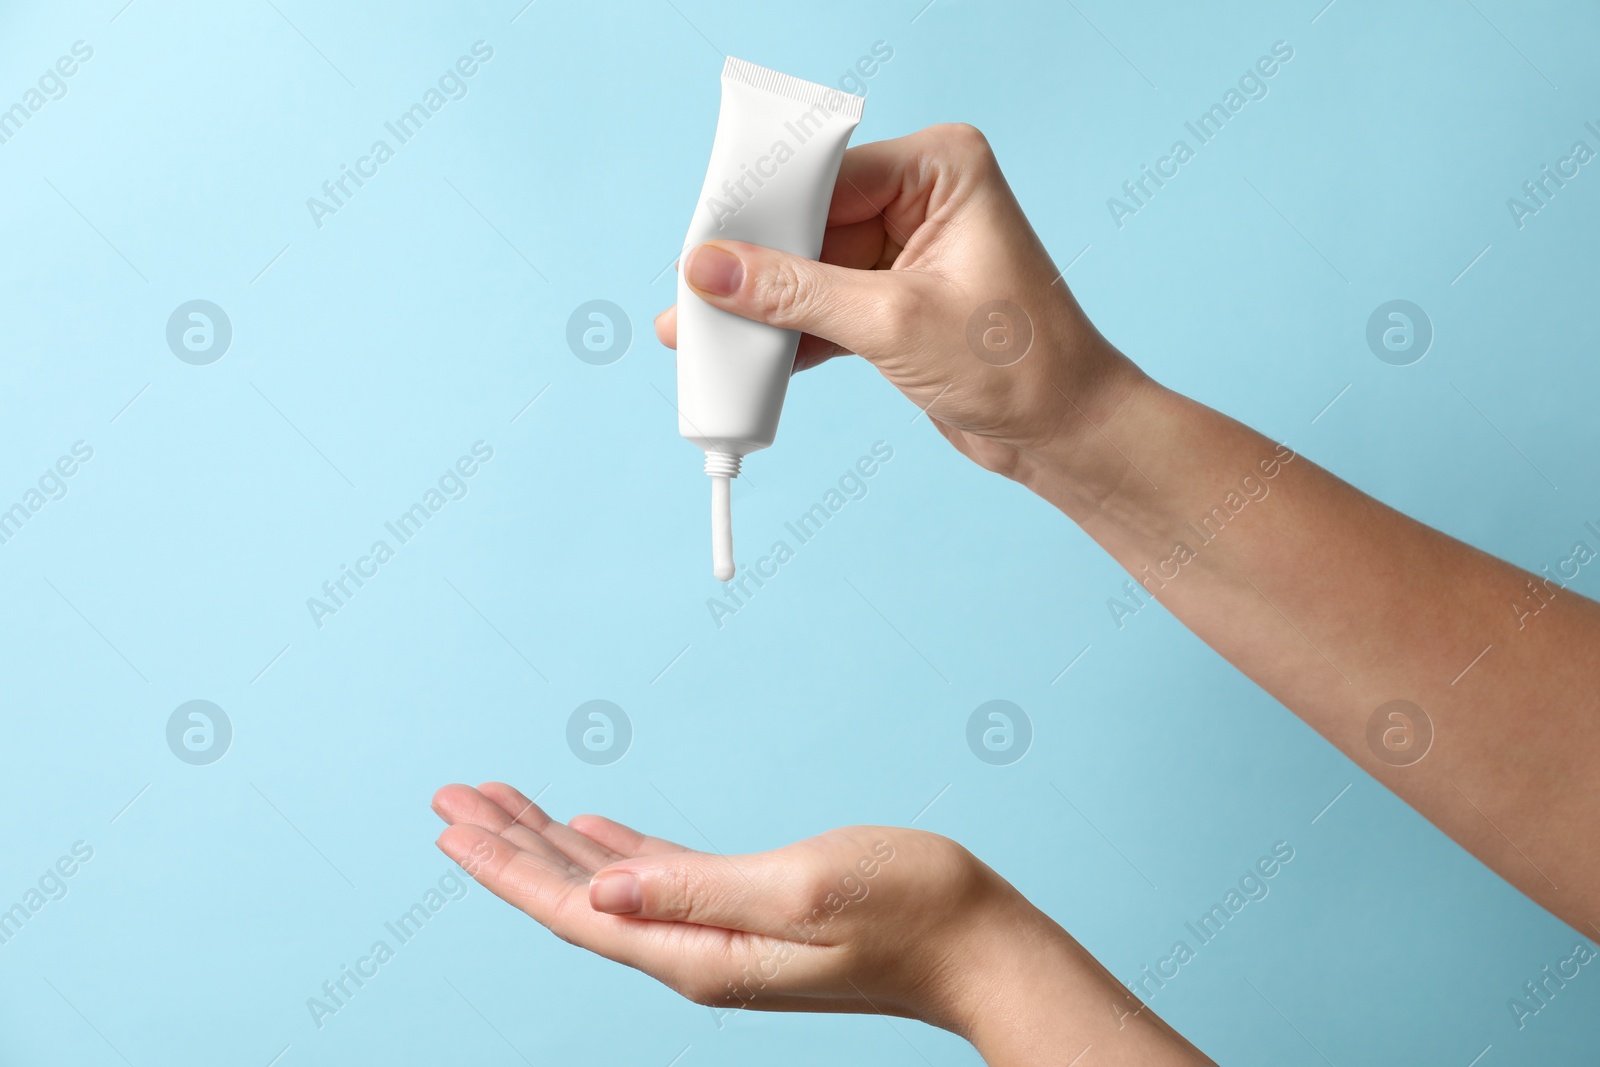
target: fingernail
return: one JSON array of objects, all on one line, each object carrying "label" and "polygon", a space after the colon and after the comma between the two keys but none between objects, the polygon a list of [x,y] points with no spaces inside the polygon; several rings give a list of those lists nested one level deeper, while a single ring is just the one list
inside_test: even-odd
[{"label": "fingernail", "polygon": [[742,261],[736,256],[717,246],[706,244],[697,247],[690,254],[685,265],[686,276],[691,285],[697,289],[714,295],[725,296],[734,293],[742,283],[744,272]]},{"label": "fingernail", "polygon": [[643,908],[642,887],[637,877],[626,871],[599,873],[591,882],[590,899],[592,908],[597,911],[619,915],[635,914]]}]

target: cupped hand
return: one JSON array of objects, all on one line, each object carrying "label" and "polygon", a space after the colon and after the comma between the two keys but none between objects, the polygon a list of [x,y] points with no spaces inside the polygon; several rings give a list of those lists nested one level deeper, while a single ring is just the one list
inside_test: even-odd
[{"label": "cupped hand", "polygon": [[864,826],[839,829],[769,852],[732,856],[694,851],[589,814],[562,825],[510,785],[445,786],[434,796],[433,809],[449,823],[437,845],[477,881],[569,942],[649,974],[695,1002],[727,1009],[876,1012],[917,1018],[961,1033],[968,1029],[974,955],[1023,901],[1008,884],[959,845],[943,837],[909,829]]},{"label": "cupped hand", "polygon": [[[1019,206],[982,134],[966,125],[939,125],[899,138],[847,150],[832,200],[819,262],[743,242],[715,241],[693,248],[681,268],[698,295],[714,305],[744,317],[803,332],[795,369],[805,369],[840,353],[860,353],[921,409],[959,450],[988,469],[1021,479],[1027,460],[1057,440],[1062,431],[1111,409],[1143,376],[1090,325]],[[663,344],[676,348],[676,307],[657,317],[656,331]]]}]

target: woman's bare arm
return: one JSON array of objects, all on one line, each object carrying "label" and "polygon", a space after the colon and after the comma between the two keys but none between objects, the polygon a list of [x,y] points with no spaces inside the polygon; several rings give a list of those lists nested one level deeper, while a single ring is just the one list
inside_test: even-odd
[{"label": "woman's bare arm", "polygon": [[1231,418],[1137,378],[1095,406],[1107,414],[1097,427],[1086,410],[1069,412],[1060,440],[1027,464],[1021,479],[1075,520],[1185,625],[1384,784],[1520,890],[1574,926],[1588,931],[1600,917],[1600,851],[1593,847],[1600,817],[1600,605],[1412,520]]},{"label": "woman's bare arm", "polygon": [[[706,300],[735,313],[804,332],[797,366],[811,366],[843,351],[864,355],[970,459],[1029,486],[1075,520],[1186,626],[1507,880],[1577,928],[1600,920],[1600,852],[1591,844],[1600,819],[1600,654],[1600,606],[1413,521],[1230,418],[1156,385],[1102,337],[1084,315],[1020,209],[982,135],[966,126],[941,126],[847,152],[820,263],[737,242],[713,242],[693,250],[685,264],[688,280]],[[1423,759],[1397,767],[1378,757],[1405,739],[1405,720],[1381,712],[1377,744],[1368,744],[1369,722],[1390,701],[1407,701],[1424,711],[1435,735]],[[663,342],[676,341],[671,310],[656,323]]]}]

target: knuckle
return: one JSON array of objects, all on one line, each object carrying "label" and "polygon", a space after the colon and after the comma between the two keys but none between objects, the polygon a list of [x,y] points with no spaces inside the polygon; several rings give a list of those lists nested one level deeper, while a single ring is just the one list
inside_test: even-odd
[{"label": "knuckle", "polygon": [[887,337],[901,339],[915,336],[926,319],[929,308],[927,299],[921,289],[913,285],[897,285],[888,288],[882,297],[876,313],[880,321],[880,327]]},{"label": "knuckle", "polygon": [[820,918],[826,914],[822,903],[825,893],[796,890],[780,902],[776,917],[784,924],[784,938],[808,944],[818,933]]},{"label": "knuckle", "polygon": [[717,918],[726,908],[730,890],[711,872],[696,864],[673,865],[658,881],[654,906],[647,908],[652,917],[705,925],[718,925]]},{"label": "knuckle", "polygon": [[938,127],[941,140],[957,152],[961,157],[971,160],[990,160],[994,159],[992,147],[984,134],[976,127],[967,123],[948,123]]},{"label": "knuckle", "polygon": [[773,325],[788,326],[803,317],[813,298],[814,288],[791,260],[780,259],[758,274],[755,296],[756,304],[766,320]]},{"label": "knuckle", "polygon": [[828,925],[838,907],[840,897],[835,887],[819,874],[813,872],[802,879],[795,882],[786,894],[785,911],[794,927],[813,936]]},{"label": "knuckle", "polygon": [[657,891],[660,895],[655,911],[663,918],[691,921],[697,910],[697,896],[694,881],[687,867],[676,866],[669,869],[657,884]]}]

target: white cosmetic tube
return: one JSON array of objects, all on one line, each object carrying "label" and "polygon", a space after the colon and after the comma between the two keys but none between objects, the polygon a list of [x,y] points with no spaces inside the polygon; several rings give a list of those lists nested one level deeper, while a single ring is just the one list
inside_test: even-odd
[{"label": "white cosmetic tube", "polygon": [[[815,259],[820,251],[829,205],[848,138],[862,116],[863,100],[857,96],[729,57],[723,70],[720,114],[705,182],[683,246],[683,256],[705,241],[719,239],[744,241]],[[713,478],[713,548],[715,577],[725,581],[734,576],[728,480],[738,475],[743,457],[770,445],[774,440],[800,334],[749,320],[711,306],[694,293],[679,270],[677,344],[679,432],[705,452],[705,472]]]}]

